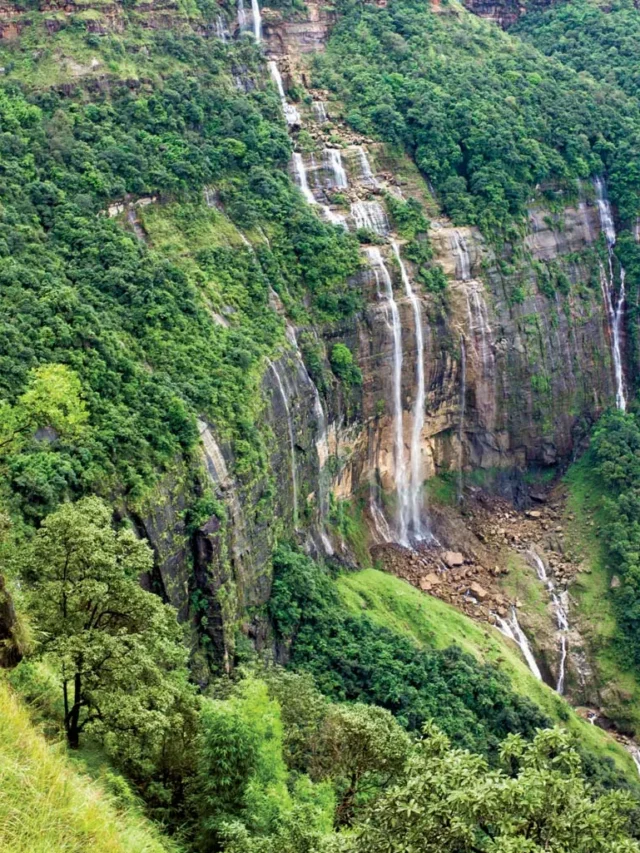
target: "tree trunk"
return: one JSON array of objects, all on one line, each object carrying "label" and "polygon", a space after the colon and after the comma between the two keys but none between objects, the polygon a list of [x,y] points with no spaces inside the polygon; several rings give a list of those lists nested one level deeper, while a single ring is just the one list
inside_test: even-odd
[{"label": "tree trunk", "polygon": [[68,744],[71,749],[77,749],[79,746],[79,737],[80,731],[79,726],[79,722],[81,706],[81,678],[80,673],[76,673],[74,677],[74,703],[65,721]]}]

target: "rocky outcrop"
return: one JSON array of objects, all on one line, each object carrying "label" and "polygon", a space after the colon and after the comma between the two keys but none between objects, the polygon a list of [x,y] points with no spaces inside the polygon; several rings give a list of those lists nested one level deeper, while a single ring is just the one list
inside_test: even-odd
[{"label": "rocky outcrop", "polygon": [[492,21],[505,29],[514,24],[521,16],[528,12],[543,9],[551,5],[554,0],[526,0],[526,2],[517,2],[517,0],[463,0],[465,7],[477,15]]}]

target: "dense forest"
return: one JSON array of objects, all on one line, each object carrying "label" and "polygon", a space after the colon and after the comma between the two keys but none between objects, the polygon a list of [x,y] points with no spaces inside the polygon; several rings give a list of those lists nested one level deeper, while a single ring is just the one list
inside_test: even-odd
[{"label": "dense forest", "polygon": [[454,2],[294,3],[114,2],[8,5],[0,26],[0,848],[11,853],[161,853],[539,853],[632,853],[640,850],[640,413],[636,400],[640,359],[640,106],[637,87],[640,10],[625,0],[605,8],[580,0],[524,12],[506,31]]}]

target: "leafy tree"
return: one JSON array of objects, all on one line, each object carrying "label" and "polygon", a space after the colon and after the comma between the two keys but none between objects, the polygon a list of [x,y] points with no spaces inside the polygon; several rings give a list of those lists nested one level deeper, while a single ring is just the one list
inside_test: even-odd
[{"label": "leafy tree", "polygon": [[347,825],[352,822],[356,800],[364,792],[370,792],[385,786],[402,770],[408,755],[410,739],[391,714],[383,708],[356,703],[352,705],[332,705],[318,732],[319,748],[315,763],[315,774],[321,778],[331,778],[344,781],[336,814],[336,825]]},{"label": "leafy tree", "polygon": [[111,510],[99,498],[87,497],[74,504],[66,504],[45,519],[40,529],[18,557],[23,575],[33,583],[30,602],[42,654],[59,674],[64,702],[64,725],[70,747],[76,748],[87,726],[106,737],[115,752],[134,758],[127,750],[148,752],[159,748],[171,728],[177,728],[173,715],[180,715],[180,700],[184,697],[186,653],[174,611],[140,586],[139,576],[152,568],[152,555],[149,547],[129,530],[116,531],[111,524]]},{"label": "leafy tree", "polygon": [[81,383],[76,373],[64,364],[48,364],[31,371],[25,391],[21,395],[13,407],[6,401],[0,401],[0,458],[18,449],[38,427],[48,427],[56,433],[72,439],[81,435],[88,421],[88,412],[81,395]]},{"label": "leafy tree", "polygon": [[338,343],[333,346],[330,355],[330,362],[332,370],[337,377],[348,386],[362,385],[362,375],[360,369],[354,362],[352,351],[344,344]]},{"label": "leafy tree", "polygon": [[569,851],[573,853],[638,853],[640,845],[628,835],[628,815],[634,804],[629,794],[614,792],[594,800],[582,778],[579,757],[570,744],[569,736],[558,729],[541,731],[530,744],[518,736],[508,736],[500,750],[504,769],[490,770],[482,757],[451,748],[449,740],[432,724],[425,727],[425,737],[416,747],[408,763],[406,778],[382,794],[371,806],[367,817],[358,826],[354,835],[345,837],[343,850],[352,853],[468,853],[542,853],[546,851]]}]

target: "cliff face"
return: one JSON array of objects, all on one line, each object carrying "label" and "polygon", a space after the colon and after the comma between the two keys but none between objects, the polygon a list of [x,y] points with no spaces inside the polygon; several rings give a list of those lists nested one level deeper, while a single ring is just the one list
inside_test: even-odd
[{"label": "cliff face", "polygon": [[552,5],[553,0],[532,0],[520,3],[515,0],[464,0],[465,7],[480,17],[493,21],[503,28],[507,28],[515,23],[521,16],[530,11],[537,11]]},{"label": "cliff face", "polygon": [[[365,227],[378,235],[375,243],[363,246],[361,271],[350,284],[363,296],[363,310],[341,323],[312,328],[287,326],[286,346],[265,363],[261,391],[269,457],[263,474],[255,480],[236,477],[232,450],[216,433],[215,424],[200,423],[205,479],[200,488],[211,488],[226,509],[189,534],[181,510],[181,486],[172,480],[139,524],[158,552],[158,583],[170,601],[206,636],[214,657],[228,667],[234,641],[233,624],[242,617],[244,630],[260,648],[270,645],[264,609],[271,588],[270,553],[281,536],[297,539],[308,551],[353,560],[331,516],[331,505],[354,498],[364,513],[370,544],[402,540],[401,517],[415,535],[417,521],[437,534],[438,518],[430,518],[422,485],[436,475],[450,473],[462,477],[479,470],[508,484],[510,495],[526,502],[527,494],[511,487],[528,466],[552,466],[568,459],[602,409],[616,402],[609,319],[592,248],[601,233],[597,205],[588,199],[557,214],[532,206],[521,244],[494,249],[475,228],[455,227],[441,215],[422,178],[408,161],[397,161],[381,146],[352,132],[333,115],[325,93],[311,88],[305,55],[322,47],[331,19],[321,6],[310,3],[308,19],[289,22],[264,9],[263,27],[267,57],[275,63],[286,87],[293,83],[306,88],[307,102],[297,104],[291,133],[295,147],[302,127],[316,146],[296,155],[290,172],[321,217],[353,229]],[[385,195],[419,198],[430,215],[429,242],[447,283],[444,293],[430,292],[421,286],[417,269],[403,255],[403,242],[385,213]],[[337,342],[348,346],[362,372],[362,384],[348,388],[331,375],[330,355]],[[299,340],[313,341],[328,387],[321,395],[303,359]],[[284,312],[274,293],[270,310]]]}]

